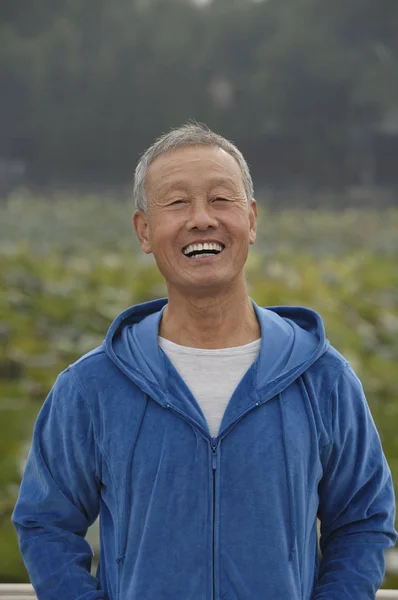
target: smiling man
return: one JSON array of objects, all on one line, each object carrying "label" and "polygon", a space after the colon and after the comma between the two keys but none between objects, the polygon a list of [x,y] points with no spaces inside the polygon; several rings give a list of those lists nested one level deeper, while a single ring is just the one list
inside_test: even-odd
[{"label": "smiling man", "polygon": [[[253,198],[251,181],[247,167],[236,149],[233,155],[221,146],[197,144],[176,148],[171,152],[163,153],[155,157],[147,168],[145,197],[142,193],[141,173],[147,164],[149,151],[138,169],[135,190],[138,209],[134,216],[134,226],[144,252],[153,253],[159,269],[166,281],[168,293],[168,304],[165,308],[160,325],[161,336],[181,345],[213,349],[240,346],[261,338],[260,325],[248,295],[244,270],[250,244],[254,244],[256,233],[256,204]],[[187,135],[191,128],[181,130]],[[205,132],[199,129],[204,137]]]},{"label": "smiling man", "polygon": [[[309,308],[290,306],[259,307],[248,295],[244,269],[250,244],[255,242],[257,213],[249,169],[240,151],[230,142],[201,125],[189,124],[160,137],[142,156],[135,173],[133,224],[143,252],[152,253],[167,285],[168,297],[130,307],[114,320],[102,345],[61,372],[39,413],[13,519],[26,567],[40,600],[373,600],[385,573],[384,551],[396,542],[395,505],[391,474],[360,383],[347,360],[327,341],[321,317]],[[100,563],[95,576],[90,573],[92,554],[84,534],[100,514]],[[320,559],[317,550],[317,516],[321,522]]]}]

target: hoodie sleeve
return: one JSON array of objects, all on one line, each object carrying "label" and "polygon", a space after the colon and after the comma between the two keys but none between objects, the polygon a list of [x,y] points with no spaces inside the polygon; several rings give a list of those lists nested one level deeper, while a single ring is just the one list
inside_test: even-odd
[{"label": "hoodie sleeve", "polygon": [[317,584],[311,600],[375,600],[377,591],[382,583],[385,571],[384,549],[394,545],[397,535],[394,528],[395,504],[391,474],[382,449],[380,439],[358,378],[347,363],[337,380],[331,396],[332,442],[330,455],[319,489],[319,518],[321,522],[321,535],[320,544],[322,556]]},{"label": "hoodie sleeve", "polygon": [[12,516],[12,521],[16,529],[21,553],[31,581],[39,600],[105,600],[104,592],[100,588],[99,582],[90,573],[92,557],[91,545],[84,539],[88,528],[97,518],[99,511],[99,484],[96,474],[96,448],[92,423],[87,405],[75,386],[70,370],[66,370],[58,378],[40,410],[34,427],[32,441],[17,500]]}]

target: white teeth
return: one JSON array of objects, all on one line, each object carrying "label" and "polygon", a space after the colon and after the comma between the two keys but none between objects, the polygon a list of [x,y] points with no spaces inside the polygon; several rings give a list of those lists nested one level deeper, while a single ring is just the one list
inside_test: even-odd
[{"label": "white teeth", "polygon": [[206,243],[192,244],[186,247],[183,251],[185,255],[190,253],[194,251],[213,250],[222,251],[223,247],[221,244],[217,243],[210,243],[204,242]]}]

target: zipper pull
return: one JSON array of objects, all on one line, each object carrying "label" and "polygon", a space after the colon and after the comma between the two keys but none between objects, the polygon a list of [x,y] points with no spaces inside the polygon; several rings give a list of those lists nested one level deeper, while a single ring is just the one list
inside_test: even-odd
[{"label": "zipper pull", "polygon": [[212,443],[211,447],[212,453],[212,468],[215,469],[216,469],[216,462],[217,456],[216,458],[217,445]]}]

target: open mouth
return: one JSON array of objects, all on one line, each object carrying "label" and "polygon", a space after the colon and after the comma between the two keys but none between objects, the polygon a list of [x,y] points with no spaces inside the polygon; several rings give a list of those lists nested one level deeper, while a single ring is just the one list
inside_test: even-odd
[{"label": "open mouth", "polygon": [[190,244],[182,249],[182,253],[188,258],[192,258],[207,257],[215,256],[221,253],[224,249],[224,245],[217,243],[212,243],[208,243]]}]

